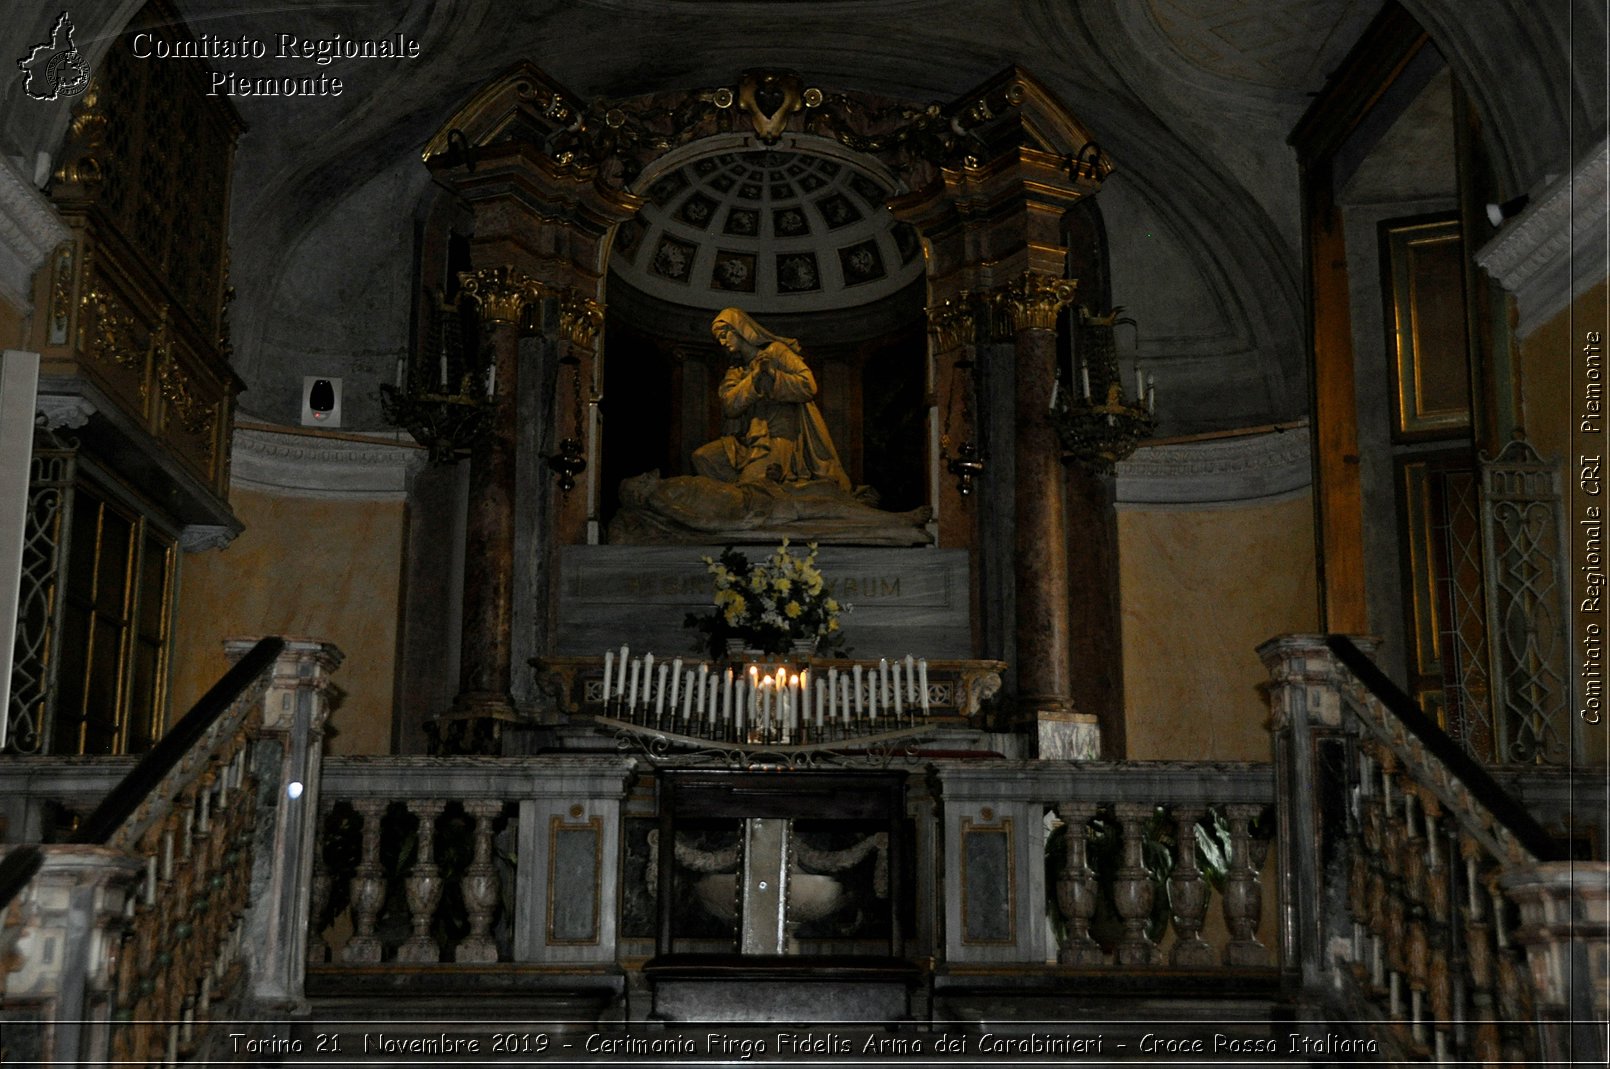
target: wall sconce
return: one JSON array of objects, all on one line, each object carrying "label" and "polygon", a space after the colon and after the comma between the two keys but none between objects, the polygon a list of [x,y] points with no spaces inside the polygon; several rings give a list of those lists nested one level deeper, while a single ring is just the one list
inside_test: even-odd
[{"label": "wall sconce", "polygon": [[957,490],[960,496],[966,497],[971,495],[974,489],[974,481],[982,475],[986,466],[976,445],[969,441],[958,446],[957,455],[949,460],[947,467],[950,473],[958,478]]},{"label": "wall sconce", "polygon": [[1501,227],[1505,221],[1517,215],[1526,208],[1529,202],[1529,195],[1523,194],[1502,203],[1488,203],[1485,207],[1486,216],[1490,224],[1495,228]]},{"label": "wall sconce", "polygon": [[1089,181],[1097,181],[1101,179],[1104,160],[1103,153],[1099,145],[1093,141],[1087,141],[1077,154],[1071,155],[1066,160],[1069,179],[1076,183],[1082,180]]},{"label": "wall sconce", "polygon": [[561,490],[567,493],[576,487],[576,476],[586,470],[586,463],[582,443],[577,439],[567,437],[561,441],[558,453],[546,457],[547,464],[558,476],[558,484]]},{"label": "wall sconce", "polygon": [[974,492],[976,480],[980,478],[986,469],[985,459],[979,446],[970,439],[959,443],[953,456],[950,451],[952,440],[952,422],[956,407],[957,383],[965,374],[968,381],[962,400],[962,423],[970,428],[973,422],[974,361],[962,357],[954,363],[947,394],[940,444],[941,458],[950,474],[957,478],[957,490],[960,496],[968,497]]},{"label": "wall sconce", "polygon": [[429,454],[432,463],[452,463],[465,456],[490,427],[491,400],[490,361],[485,354],[471,353],[461,329],[459,307],[438,299],[430,303],[430,320],[424,352],[398,361],[396,383],[380,385],[381,408],[388,423],[404,428]]},{"label": "wall sconce", "polygon": [[1096,474],[1112,474],[1115,463],[1126,458],[1154,431],[1155,377],[1136,372],[1134,401],[1125,401],[1113,335],[1118,325],[1134,325],[1134,320],[1119,315],[1121,308],[1115,308],[1105,316],[1096,316],[1081,307],[1075,333],[1074,360],[1078,391],[1054,387],[1049,414],[1063,446],[1064,456]]},{"label": "wall sconce", "polygon": [[[557,453],[544,456],[545,461],[558,477],[558,487],[566,494],[577,486],[576,477],[586,470],[585,446],[579,437],[567,436],[561,440]],[[580,372],[581,360],[573,354],[560,358],[559,365],[569,369],[573,404],[573,418],[572,425],[577,435],[583,434]]]}]

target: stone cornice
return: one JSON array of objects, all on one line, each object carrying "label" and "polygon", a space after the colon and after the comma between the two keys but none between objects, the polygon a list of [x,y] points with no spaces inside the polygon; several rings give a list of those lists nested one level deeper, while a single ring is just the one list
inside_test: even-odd
[{"label": "stone cornice", "polygon": [[1116,465],[1116,502],[1119,507],[1200,509],[1222,508],[1284,500],[1306,492],[1311,482],[1310,429],[1304,425],[1280,431],[1220,439],[1142,446],[1134,455]]},{"label": "stone cornice", "polygon": [[378,439],[370,441],[302,434],[286,431],[237,427],[233,437],[231,487],[276,495],[364,501],[404,501],[412,478],[425,464],[425,452],[414,444]]},{"label": "stone cornice", "polygon": [[69,238],[70,232],[48,200],[14,169],[8,160],[0,156],[0,296],[24,311],[31,307],[32,276],[54,248]]},{"label": "stone cornice", "polygon": [[1517,298],[1519,309],[1518,335],[1525,337],[1606,277],[1606,217],[1610,210],[1610,142],[1604,142],[1588,154],[1566,181],[1557,181],[1476,253],[1476,261]]}]

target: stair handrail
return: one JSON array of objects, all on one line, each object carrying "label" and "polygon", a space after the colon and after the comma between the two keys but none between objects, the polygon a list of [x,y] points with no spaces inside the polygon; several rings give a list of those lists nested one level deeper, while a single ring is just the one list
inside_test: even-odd
[{"label": "stair handrail", "polygon": [[1295,992],[1317,1012],[1306,1028],[1315,1037],[1326,1027],[1351,1031],[1380,1045],[1388,1060],[1461,1060],[1483,1064],[1545,1061],[1551,1064],[1604,1063],[1603,1021],[1610,1020],[1610,1001],[1581,965],[1603,960],[1610,933],[1601,909],[1610,888],[1610,864],[1579,860],[1373,663],[1368,636],[1278,635],[1257,649],[1269,669],[1274,751],[1280,790],[1282,939],[1297,964]]},{"label": "stair handrail", "polygon": [[141,821],[141,810],[200,740],[233,708],[243,712],[251,703],[236,703],[254,683],[267,686],[266,672],[286,646],[284,638],[269,636],[258,640],[136,764],[80,825],[67,842],[83,845],[112,845],[132,847],[157,813],[151,806]]},{"label": "stair handrail", "polygon": [[[1547,861],[1568,860],[1568,852],[1513,796],[1451,738],[1346,635],[1329,634],[1323,642],[1352,675],[1355,681],[1425,749],[1491,818],[1503,834],[1489,837],[1487,828],[1470,829],[1482,839],[1509,837],[1512,843],[1486,842],[1495,854],[1516,861]],[[1454,805],[1453,813],[1468,816],[1468,806]],[[1367,717],[1360,717],[1368,726],[1380,728]],[[1525,854],[1517,856],[1516,847]]]},{"label": "stair handrail", "polygon": [[[115,835],[120,841],[117,845],[133,847],[149,821],[156,818],[155,807],[147,808],[147,818],[129,826],[150,796],[207,732],[236,704],[243,693],[256,682],[266,683],[265,673],[285,647],[285,639],[273,636],[262,638],[236,662],[132,768],[81,823],[66,842],[77,845],[107,845]],[[21,892],[43,864],[43,852],[34,844],[20,844],[9,849],[0,861],[0,911]]]}]

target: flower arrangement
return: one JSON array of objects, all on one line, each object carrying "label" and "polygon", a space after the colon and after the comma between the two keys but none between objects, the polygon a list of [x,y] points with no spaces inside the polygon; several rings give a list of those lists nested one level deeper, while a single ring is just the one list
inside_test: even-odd
[{"label": "flower arrangement", "polygon": [[835,600],[817,565],[817,545],[811,542],[805,555],[790,551],[788,539],[784,538],[779,547],[760,563],[752,563],[745,554],[728,546],[718,558],[702,557],[713,579],[713,608],[709,613],[688,615],[684,625],[703,631],[712,656],[724,654],[728,639],[739,639],[745,647],[768,653],[787,653],[799,642],[815,642],[818,648],[835,648],[843,644],[839,618],[851,608]]}]

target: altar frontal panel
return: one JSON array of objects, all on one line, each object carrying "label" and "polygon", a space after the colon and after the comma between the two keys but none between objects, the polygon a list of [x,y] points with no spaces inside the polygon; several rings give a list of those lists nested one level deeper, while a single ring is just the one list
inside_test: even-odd
[{"label": "altar frontal panel", "polygon": [[[683,626],[684,616],[711,608],[712,580],[700,557],[719,557],[723,546],[563,546],[560,558],[558,654],[597,655],[626,643],[635,649],[675,655],[689,653],[701,635]],[[972,656],[968,559],[964,549],[821,547],[817,562],[835,598],[854,609],[842,622],[849,650],[856,657],[904,656],[908,653],[930,658],[966,658]],[[740,547],[755,562],[770,554],[775,546]]]}]

